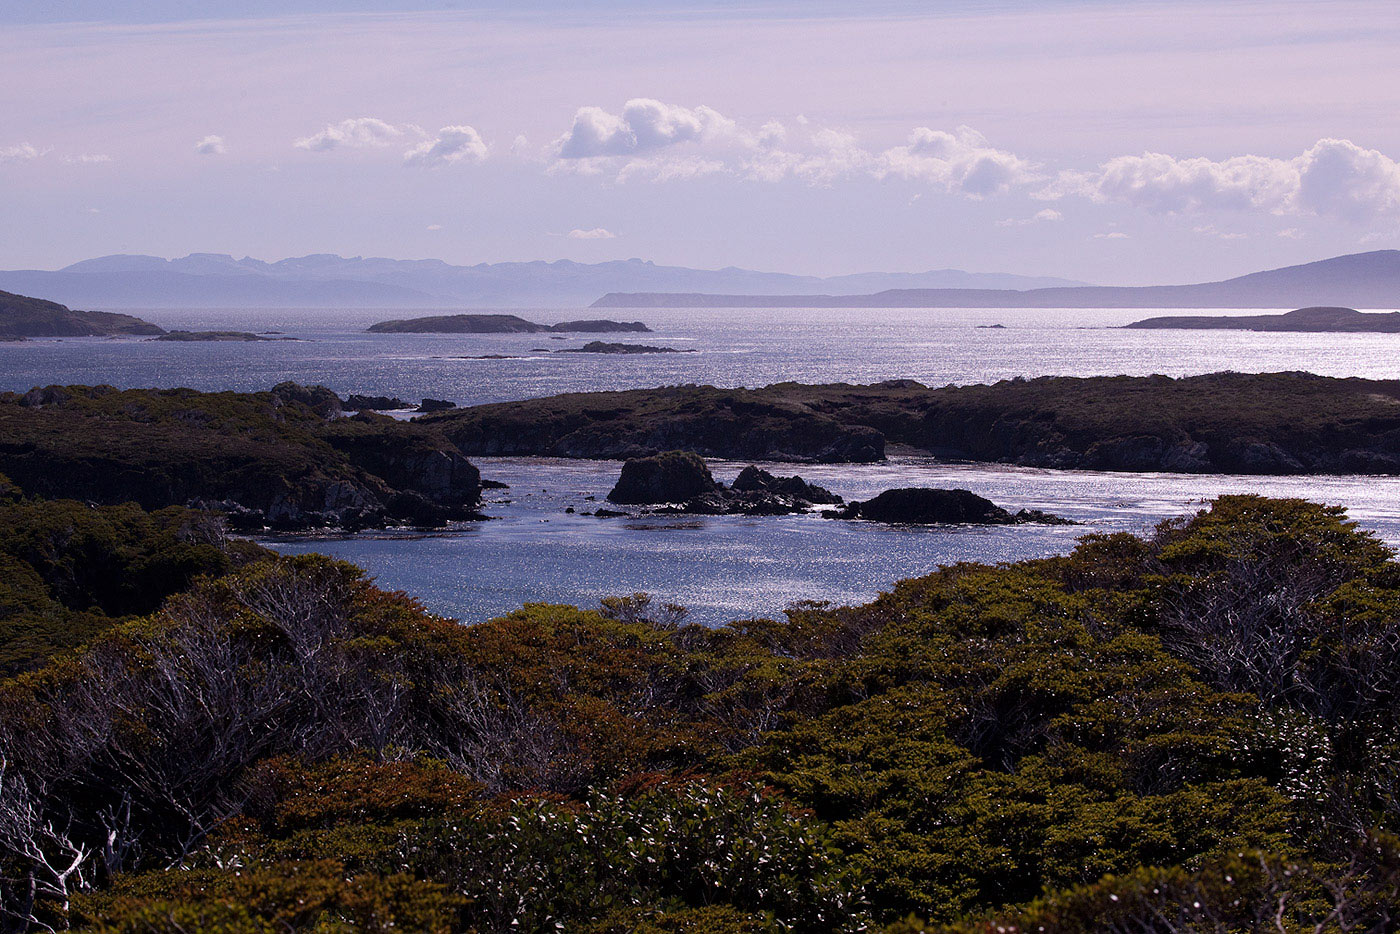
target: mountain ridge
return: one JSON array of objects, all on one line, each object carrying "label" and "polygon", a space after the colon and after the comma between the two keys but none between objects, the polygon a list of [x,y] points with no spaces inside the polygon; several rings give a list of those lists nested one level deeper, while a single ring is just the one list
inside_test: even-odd
[{"label": "mountain ridge", "polygon": [[114,307],[318,307],[584,307],[605,293],[621,291],[705,291],[762,290],[804,294],[827,292],[850,294],[891,287],[954,287],[1025,288],[1075,284],[1074,280],[945,269],[914,273],[860,273],[831,277],[801,276],[728,267],[715,270],[660,265],[636,258],[590,264],[564,260],[455,265],[439,259],[407,260],[316,253],[272,262],[213,253],[193,253],[174,259],[138,254],[116,254],[79,261],[57,270],[0,270],[0,289],[47,296],[74,305]]},{"label": "mountain ridge", "polygon": [[1139,308],[1293,308],[1308,305],[1339,305],[1357,308],[1400,308],[1400,250],[1382,250],[1333,257],[1308,263],[1255,272],[1215,282],[1156,286],[1073,286],[1022,290],[974,289],[895,289],[863,295],[727,295],[696,293],[609,293],[594,303],[593,308],[690,307],[925,307],[1071,308],[1094,307]]}]

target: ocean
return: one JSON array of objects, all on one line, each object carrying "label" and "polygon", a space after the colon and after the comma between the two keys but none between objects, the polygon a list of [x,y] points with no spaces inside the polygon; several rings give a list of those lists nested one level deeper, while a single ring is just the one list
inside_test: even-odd
[{"label": "ocean", "polygon": [[[1158,313],[1151,310],[631,309],[606,316],[645,321],[655,332],[603,338],[688,349],[696,353],[632,356],[556,354],[600,335],[440,335],[364,333],[372,321],[418,315],[420,311],[202,309],[134,311],[167,328],[274,331],[303,340],[250,343],[177,343],[124,339],[62,339],[0,345],[0,391],[68,383],[253,391],[287,380],[327,385],[338,392],[444,399],[465,405],[570,392],[694,383],[754,387],[780,381],[865,383],[907,377],[932,385],[978,383],[1019,376],[1305,371],[1326,375],[1400,379],[1400,335],[1314,334],[1122,330],[1119,325]],[[818,516],[603,519],[587,516],[617,479],[617,462],[487,458],[477,460],[484,476],[510,484],[488,496],[489,521],[458,524],[440,532],[267,539],[266,544],[285,552],[321,551],[358,563],[384,586],[413,593],[433,612],[474,623],[536,600],[594,606],[603,595],[641,591],[691,608],[691,619],[708,624],[779,613],[797,601],[864,602],[902,579],[957,561],[1011,561],[1067,552],[1084,533],[1149,530],[1160,520],[1200,509],[1207,498],[1236,491],[1300,497],[1346,506],[1359,525],[1400,546],[1400,478],[1245,477],[1034,470],[994,465],[947,465],[924,458],[896,458],[882,465],[766,465],[779,474],[796,472],[853,500],[896,486],[968,487],[1006,507],[1043,509],[1079,521],[1082,525],[915,529],[825,519]],[[595,311],[511,310],[541,323],[601,315]],[[720,480],[731,480],[743,464],[716,462],[711,467]]]}]

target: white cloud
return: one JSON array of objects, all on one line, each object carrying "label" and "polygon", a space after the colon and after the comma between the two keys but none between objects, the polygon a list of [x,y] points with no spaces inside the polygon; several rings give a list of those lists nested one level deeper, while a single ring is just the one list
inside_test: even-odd
[{"label": "white cloud", "polygon": [[486,160],[488,148],[477,130],[467,124],[442,127],[435,138],[423,142],[404,153],[405,164],[435,166],[462,162],[478,164]]},{"label": "white cloud", "polygon": [[1322,139],[1293,162],[1298,167],[1299,183],[1295,200],[1299,209],[1318,214],[1332,214],[1354,221],[1363,221],[1375,216],[1400,212],[1400,164],[1375,149],[1363,149],[1349,140]]},{"label": "white cloud", "polygon": [[1063,219],[1062,213],[1054,209],[1046,208],[1037,212],[1029,218],[1008,218],[997,222],[997,226],[1005,227],[1026,226],[1038,223],[1057,222]]},{"label": "white cloud", "polygon": [[1085,173],[1066,172],[1042,194],[1049,199],[1079,194],[1101,203],[1122,203],[1161,213],[1177,214],[1223,210],[1259,210],[1280,215],[1313,215],[1332,216],[1358,222],[1382,215],[1400,213],[1400,164],[1377,150],[1363,148],[1347,140],[1323,139],[1296,158],[1282,159],[1252,155],[1235,156],[1218,161],[1200,157],[1181,159],[1160,153],[1116,157],[1102,164],[1097,171]]},{"label": "white cloud", "polygon": [[636,98],[626,102],[619,116],[595,106],[582,107],[577,111],[571,129],[555,142],[557,156],[566,159],[583,159],[624,156],[690,142],[697,142],[734,133],[736,126],[733,121],[709,107],[686,108],[647,98]]},{"label": "white cloud", "polygon": [[0,163],[28,161],[39,157],[45,153],[26,142],[15,146],[0,148]]},{"label": "white cloud", "polygon": [[218,135],[207,135],[201,139],[196,143],[194,148],[196,153],[202,155],[222,155],[226,153],[226,148],[224,138]]},{"label": "white cloud", "polygon": [[1300,229],[1295,227],[1290,227],[1277,232],[1277,237],[1285,239],[1301,239],[1304,235]]},{"label": "white cloud", "polygon": [[1192,228],[1193,232],[1204,235],[1218,238],[1224,240],[1241,240],[1249,238],[1247,234],[1240,232],[1232,232],[1219,230],[1215,225],[1208,224],[1196,226]]},{"label": "white cloud", "polygon": [[431,231],[437,231],[443,229],[441,224],[431,224],[426,226],[426,230]]},{"label": "white cloud", "polygon": [[112,156],[105,154],[96,154],[86,153],[75,155],[66,155],[62,157],[62,161],[67,164],[98,164],[107,163],[112,161]]},{"label": "white cloud", "polygon": [[362,117],[343,120],[338,123],[328,125],[321,131],[311,136],[294,141],[294,147],[311,151],[328,151],[340,148],[380,147],[390,145],[401,139],[407,131],[417,128],[399,127],[373,117]]},{"label": "white cloud", "polygon": [[958,192],[976,199],[1003,193],[1013,187],[1032,183],[1040,179],[1037,167],[1013,153],[992,147],[982,134],[966,126],[960,126],[952,133],[920,126],[912,132],[906,145],[889,149],[882,153],[879,175],[921,180],[951,192]]},{"label": "white cloud", "polygon": [[673,156],[629,160],[618,173],[617,180],[623,182],[638,179],[660,182],[692,179],[725,172],[728,168],[723,161],[695,155],[677,157]]},{"label": "white cloud", "polygon": [[1110,232],[1103,232],[1094,234],[1092,239],[1101,240],[1118,240],[1129,239],[1129,235],[1120,231],[1112,231]]},{"label": "white cloud", "polygon": [[605,228],[600,227],[596,227],[591,229],[572,229],[566,236],[571,239],[584,240],[615,239],[618,235]]}]

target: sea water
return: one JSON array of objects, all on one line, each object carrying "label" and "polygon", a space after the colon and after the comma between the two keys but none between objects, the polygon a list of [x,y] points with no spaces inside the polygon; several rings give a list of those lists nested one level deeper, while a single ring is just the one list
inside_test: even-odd
[{"label": "sea water", "polygon": [[[0,346],[0,391],[62,383],[252,391],[286,380],[327,385],[339,392],[444,399],[466,405],[571,392],[693,383],[753,387],[779,381],[864,383],[909,377],[931,385],[986,382],[1018,376],[1304,371],[1333,376],[1400,378],[1400,335],[1320,334],[1123,330],[1121,325],[1156,312],[1118,309],[741,309],[511,310],[542,324],[586,316],[645,321],[655,333],[607,336],[603,339],[695,350],[676,354],[616,356],[553,353],[599,335],[453,335],[365,333],[373,321],[416,315],[419,311],[204,309],[137,312],[166,328],[273,331],[302,340],[249,343],[179,343],[124,339],[38,340]],[[476,458],[484,476],[510,484],[487,497],[489,521],[457,524],[441,532],[267,539],[267,544],[283,552],[321,551],[358,563],[388,588],[408,590],[434,612],[471,622],[505,613],[530,600],[593,605],[604,595],[642,591],[691,608],[691,618],[706,623],[777,614],[797,601],[863,602],[904,579],[959,561],[1011,561],[1067,552],[1083,534],[1119,531],[1147,533],[1163,519],[1196,511],[1211,497],[1236,491],[1300,497],[1345,506],[1359,525],[1400,546],[1400,478],[1253,477],[1053,471],[982,465],[946,465],[924,458],[898,458],[880,465],[766,466],[775,473],[799,473],[853,500],[899,486],[965,487],[1011,509],[1038,508],[1076,520],[1081,525],[913,528],[827,519],[820,516],[598,518],[582,514],[596,510],[617,478],[617,462]],[[716,477],[730,481],[743,464],[715,462]]]}]

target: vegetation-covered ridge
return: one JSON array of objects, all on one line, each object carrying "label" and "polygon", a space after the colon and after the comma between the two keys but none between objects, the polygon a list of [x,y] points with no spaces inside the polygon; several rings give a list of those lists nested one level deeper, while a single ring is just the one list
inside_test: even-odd
[{"label": "vegetation-covered ridge", "polygon": [[118,932],[418,931],[749,932],[792,931],[1392,931],[1400,902],[1400,707],[1400,563],[1332,508],[1241,495],[1144,537],[1088,536],[1070,556],[998,566],[958,565],[898,586],[864,607],[795,606],[784,620],[750,620],[708,630],[641,596],[606,600],[600,612],[539,604],[470,628],[428,615],[408,597],[376,590],[356,568],[316,556],[257,560],[191,586],[153,615],[108,629],[84,648],[0,685],[0,895],[7,929]]},{"label": "vegetation-covered ridge", "polygon": [[480,498],[478,470],[435,428],[367,413],[340,418],[341,401],[330,390],[287,383],[261,393],[204,393],[186,389],[120,391],[111,387],[53,386],[24,393],[0,393],[0,470],[28,496],[81,499],[108,505],[132,501],[146,508],[197,505],[228,512],[239,527],[301,528],[322,525],[358,527],[401,521],[430,525],[471,514]]},{"label": "vegetation-covered ridge", "polygon": [[421,421],[439,428],[467,455],[537,455],[626,459],[680,448],[716,458],[871,462],[883,458],[887,442],[949,459],[1077,469],[1244,473],[1400,473],[1400,381],[1328,378],[1297,372],[1264,374],[1221,373],[1179,378],[1164,376],[1012,379],[994,384],[931,388],[908,379],[870,385],[781,383],[755,390],[695,386],[574,394],[469,407]]},{"label": "vegetation-covered ridge", "polygon": [[160,327],[130,315],[110,312],[76,311],[56,302],[0,291],[0,339],[15,339],[29,337],[72,336],[159,335],[166,333]]}]

